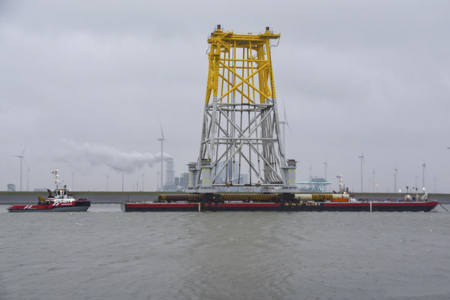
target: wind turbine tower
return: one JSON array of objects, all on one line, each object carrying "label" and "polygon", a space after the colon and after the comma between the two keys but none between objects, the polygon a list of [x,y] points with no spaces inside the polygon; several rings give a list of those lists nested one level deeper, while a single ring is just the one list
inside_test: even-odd
[{"label": "wind turbine tower", "polygon": [[22,191],[22,169],[24,157],[25,147],[24,148],[22,154],[23,155],[16,155],[16,157],[20,158],[20,191]]},{"label": "wind turbine tower", "polygon": [[363,169],[364,159],[363,152],[361,156],[359,156],[359,157],[361,161],[361,192],[363,192]]},{"label": "wind turbine tower", "polygon": [[283,137],[282,142],[283,140],[283,145],[285,153],[286,153],[286,137],[285,139],[286,131],[286,126],[288,127],[290,131],[291,131],[290,127],[287,121],[286,114],[285,106],[283,101],[284,119],[284,120],[279,122],[283,127]]},{"label": "wind turbine tower", "polygon": [[372,181],[373,187],[373,191],[371,192],[375,193],[375,169],[373,172],[373,183]]},{"label": "wind turbine tower", "polygon": [[423,168],[423,192],[425,192],[425,172],[426,166],[425,161],[422,166]]},{"label": "wind turbine tower", "polygon": [[30,167],[28,163],[26,163],[27,165],[27,191],[29,191],[29,177]]},{"label": "wind turbine tower", "polygon": [[164,190],[164,182],[163,177],[164,179],[164,175],[163,168],[164,170],[163,164],[164,160],[163,153],[163,144],[166,140],[164,137],[163,130],[161,122],[160,121],[161,134],[161,138],[160,138],[157,140],[161,142],[161,169],[160,173],[161,179],[160,178],[161,187],[161,191]]},{"label": "wind turbine tower", "polygon": [[395,171],[394,176],[394,193],[397,193],[397,173],[398,169],[396,168],[393,170]]}]

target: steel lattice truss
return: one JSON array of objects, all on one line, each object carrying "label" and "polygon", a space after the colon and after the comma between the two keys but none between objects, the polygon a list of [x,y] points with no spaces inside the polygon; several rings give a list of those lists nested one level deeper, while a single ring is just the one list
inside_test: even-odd
[{"label": "steel lattice truss", "polygon": [[[222,31],[219,24],[208,40],[210,47],[208,56],[209,60],[209,69],[200,150],[197,170],[201,170],[203,160],[211,161],[211,173],[208,178],[213,186],[244,185],[242,174],[247,174],[251,186],[282,186],[284,181],[282,168],[286,165],[281,138],[273,73],[270,51],[270,40],[279,39],[280,35],[271,33],[268,27],[263,34],[256,35],[248,34],[243,35]],[[200,183],[205,182],[202,172],[198,172],[196,182]]]}]

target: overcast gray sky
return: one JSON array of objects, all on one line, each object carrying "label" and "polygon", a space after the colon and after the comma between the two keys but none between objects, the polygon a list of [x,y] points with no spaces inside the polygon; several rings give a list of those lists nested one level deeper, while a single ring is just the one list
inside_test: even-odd
[{"label": "overcast gray sky", "polygon": [[342,173],[344,183],[353,191],[361,190],[361,168],[359,156],[364,153],[364,189],[372,191],[374,182],[379,192],[394,191],[394,170],[398,168],[397,189],[417,185],[422,190],[424,162],[426,190],[450,193],[450,117],[450,1],[234,1],[125,1],[1,0],[0,5],[0,160],[0,190],[5,190],[8,183],[20,184],[20,159],[13,155],[21,155],[25,147],[22,190],[54,186],[52,170],[60,168],[60,179],[77,190],[105,190],[108,175],[110,190],[122,190],[121,170],[125,171],[125,190],[141,189],[144,177],[144,190],[155,190],[159,164],[150,165],[160,156],[160,120],[167,140],[163,151],[174,158],[176,176],[187,169],[188,162],[197,160],[207,76],[207,36],[217,24],[237,33],[260,33],[268,26],[281,35],[280,45],[272,50],[277,95],[285,105],[291,133],[287,132],[287,156],[298,160],[297,180],[306,180],[310,174],[323,177],[327,161],[327,177],[337,189],[337,175]]}]

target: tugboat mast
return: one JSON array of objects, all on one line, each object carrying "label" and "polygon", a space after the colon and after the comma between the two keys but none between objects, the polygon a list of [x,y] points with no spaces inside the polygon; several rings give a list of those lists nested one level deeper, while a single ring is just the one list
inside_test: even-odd
[{"label": "tugboat mast", "polygon": [[59,183],[58,176],[58,169],[57,169],[53,172],[55,176],[55,190],[58,190],[59,186],[58,181]]}]

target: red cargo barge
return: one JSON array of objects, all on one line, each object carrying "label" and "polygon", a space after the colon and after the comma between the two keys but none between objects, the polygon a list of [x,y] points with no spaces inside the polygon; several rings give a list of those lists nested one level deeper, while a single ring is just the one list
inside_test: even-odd
[{"label": "red cargo barge", "polygon": [[[220,195],[216,194],[207,196],[193,194],[195,195],[160,195],[158,201],[152,202],[133,202],[127,201],[121,203],[121,209],[125,212],[157,212],[170,211],[174,212],[187,211],[283,211],[313,211],[317,212],[326,211],[348,211],[359,212],[364,211],[368,212],[383,211],[410,212],[420,211],[427,212],[432,210],[438,205],[438,201],[359,201],[344,195],[335,195],[325,194],[311,195],[316,200],[301,201],[302,196],[285,194],[279,195],[274,194],[264,195]],[[237,200],[229,200],[234,198]]]}]

